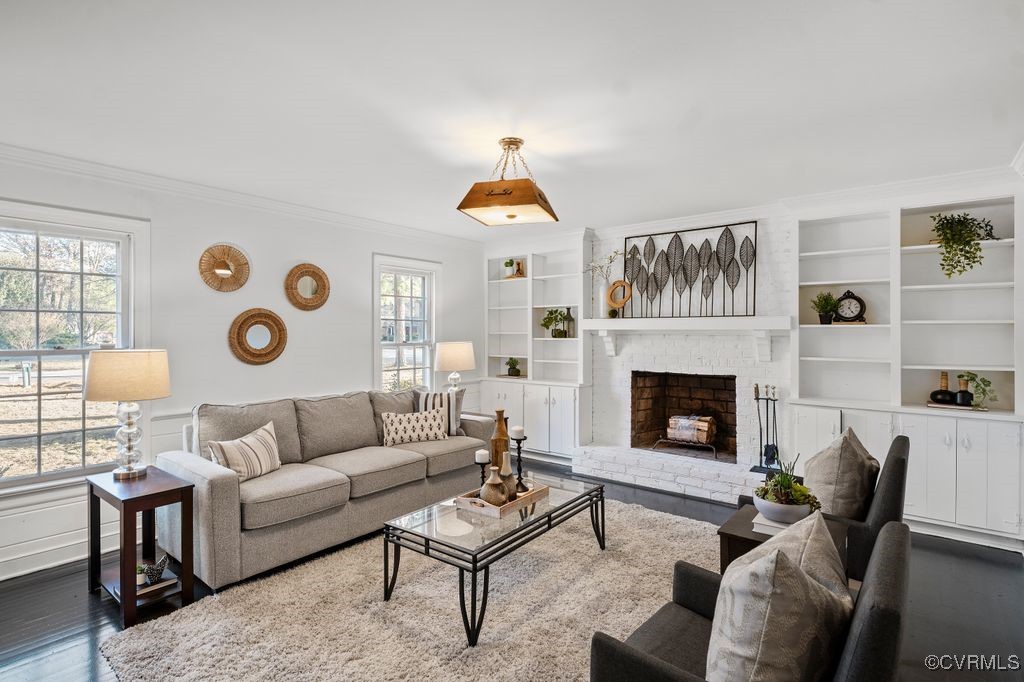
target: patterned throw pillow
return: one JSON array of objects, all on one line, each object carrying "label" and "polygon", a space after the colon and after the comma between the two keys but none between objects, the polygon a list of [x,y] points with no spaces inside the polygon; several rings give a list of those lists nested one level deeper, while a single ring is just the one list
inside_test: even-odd
[{"label": "patterned throw pillow", "polygon": [[425,412],[433,409],[442,408],[445,412],[445,431],[450,436],[456,436],[460,427],[460,417],[465,391],[463,387],[454,392],[428,392],[414,388],[414,394],[416,402],[416,412]]},{"label": "patterned throw pillow", "polygon": [[820,513],[816,513],[791,526],[730,564],[722,578],[714,615],[707,659],[706,679],[713,682],[737,680],[823,680],[838,662],[853,609],[853,602],[846,585],[845,573],[837,550]]},{"label": "patterned throw pillow", "polygon": [[445,426],[445,408],[439,408],[424,412],[404,413],[393,413],[387,412],[382,414],[384,430],[384,446],[391,446],[404,443],[438,440],[443,440],[448,438]]},{"label": "patterned throw pillow", "polygon": [[867,514],[869,499],[874,489],[880,467],[879,462],[871,456],[851,428],[847,428],[838,438],[809,460],[805,466],[804,483],[820,501],[822,512],[857,520],[863,520]]},{"label": "patterned throw pillow", "polygon": [[230,441],[210,441],[208,445],[213,461],[236,472],[240,482],[266,474],[282,467],[273,422],[271,421],[264,426],[241,438]]}]

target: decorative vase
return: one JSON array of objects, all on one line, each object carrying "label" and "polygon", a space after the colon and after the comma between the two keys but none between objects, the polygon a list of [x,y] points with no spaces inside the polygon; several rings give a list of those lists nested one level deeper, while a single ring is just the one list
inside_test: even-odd
[{"label": "decorative vase", "polygon": [[937,404],[955,404],[957,395],[947,389],[949,388],[948,372],[942,371],[940,374],[940,388],[930,394],[930,401]]},{"label": "decorative vase", "polygon": [[968,407],[972,406],[974,395],[968,389],[969,382],[965,379],[958,379],[959,390],[955,396],[956,405]]},{"label": "decorative vase", "polygon": [[832,324],[833,320],[833,313],[820,313],[818,314],[820,324],[824,325],[828,325]]},{"label": "decorative vase", "polygon": [[551,338],[567,338],[567,333],[565,329],[555,328],[551,329]]},{"label": "decorative vase", "polygon": [[521,375],[521,370],[518,368],[510,368],[508,371],[508,375],[512,377],[517,377]]},{"label": "decorative vase", "polygon": [[755,508],[765,517],[770,520],[780,523],[789,524],[797,522],[808,516],[811,512],[810,505],[789,505],[765,500],[755,495],[753,498]]},{"label": "decorative vase", "polygon": [[501,481],[505,488],[507,501],[511,501],[517,499],[517,482],[512,470],[509,451],[503,452],[503,462],[499,474]]},{"label": "decorative vase", "polygon": [[503,462],[503,453],[509,450],[509,437],[507,429],[507,425],[503,409],[496,410],[495,425],[495,429],[490,442],[490,448],[491,466],[500,469]]},{"label": "decorative vase", "polygon": [[566,314],[566,318],[563,323],[563,327],[566,333],[566,338],[574,338],[576,335],[576,319],[572,316],[570,307],[565,307]]},{"label": "decorative vase", "polygon": [[507,500],[507,491],[499,475],[499,468],[491,466],[489,470],[489,476],[481,488],[479,495],[480,499],[489,504],[496,506],[502,506]]},{"label": "decorative vase", "polygon": [[505,278],[512,278],[515,274],[516,270],[514,265],[510,266],[505,266]]}]

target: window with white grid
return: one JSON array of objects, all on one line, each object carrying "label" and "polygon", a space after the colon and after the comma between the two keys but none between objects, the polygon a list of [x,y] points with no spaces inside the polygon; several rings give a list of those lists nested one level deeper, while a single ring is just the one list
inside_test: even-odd
[{"label": "window with white grid", "polygon": [[376,386],[382,390],[398,390],[418,385],[432,386],[433,382],[434,306],[435,268],[433,264],[423,262],[419,268],[416,261],[380,259],[375,262],[376,330]]}]

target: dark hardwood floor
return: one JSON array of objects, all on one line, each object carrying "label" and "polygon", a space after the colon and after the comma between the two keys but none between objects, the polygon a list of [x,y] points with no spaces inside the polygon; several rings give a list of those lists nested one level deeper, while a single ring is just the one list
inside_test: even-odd
[{"label": "dark hardwood floor", "polygon": [[[1024,680],[1021,672],[981,673],[927,671],[924,662],[926,655],[956,654],[1017,655],[1024,659],[1024,559],[1020,554],[914,534],[911,561],[911,588],[908,629],[905,633],[900,671],[902,680]],[[82,561],[0,583],[0,680],[111,680],[116,679],[97,647],[119,629],[116,603],[106,594],[89,594],[86,589],[86,565]],[[720,524],[733,512],[729,507],[658,492],[609,483],[605,486],[608,498],[642,505],[649,508]],[[156,619],[172,606],[156,606],[140,612],[140,620]],[[564,468],[530,463],[532,469],[565,474]]]}]

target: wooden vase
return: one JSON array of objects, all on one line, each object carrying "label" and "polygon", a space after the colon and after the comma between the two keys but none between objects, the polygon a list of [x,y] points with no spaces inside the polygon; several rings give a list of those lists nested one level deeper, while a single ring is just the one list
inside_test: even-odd
[{"label": "wooden vase", "polygon": [[494,506],[501,506],[507,502],[507,492],[505,487],[500,478],[498,468],[491,466],[489,476],[481,488],[479,495],[480,499]]},{"label": "wooden vase", "polygon": [[509,450],[510,444],[506,421],[503,408],[496,410],[495,425],[495,429],[490,442],[490,454],[491,466],[501,469],[503,461],[503,454]]}]

